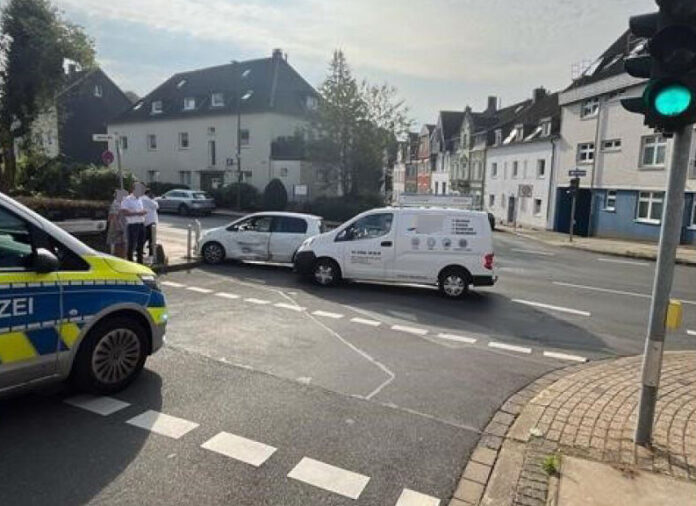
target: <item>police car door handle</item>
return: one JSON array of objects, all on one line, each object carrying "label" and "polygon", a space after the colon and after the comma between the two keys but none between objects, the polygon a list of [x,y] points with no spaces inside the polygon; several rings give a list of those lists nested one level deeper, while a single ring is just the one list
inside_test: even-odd
[{"label": "police car door handle", "polygon": [[392,241],[383,241],[382,243],[381,241],[381,246],[384,247],[392,247],[393,243]]}]

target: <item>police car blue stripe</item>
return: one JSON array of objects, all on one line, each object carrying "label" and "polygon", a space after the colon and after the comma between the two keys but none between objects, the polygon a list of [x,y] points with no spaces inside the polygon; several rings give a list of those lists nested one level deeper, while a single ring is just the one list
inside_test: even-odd
[{"label": "police car blue stripe", "polygon": [[43,329],[33,330],[25,332],[25,333],[39,355],[55,353],[59,338],[58,334],[55,328],[45,328]]}]

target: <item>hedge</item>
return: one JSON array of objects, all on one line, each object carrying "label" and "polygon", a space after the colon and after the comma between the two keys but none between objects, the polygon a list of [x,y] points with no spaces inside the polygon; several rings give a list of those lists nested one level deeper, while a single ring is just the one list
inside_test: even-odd
[{"label": "hedge", "polygon": [[64,221],[72,219],[82,219],[103,220],[107,219],[110,202],[105,201],[76,200],[61,198],[33,197],[17,197],[17,200],[44,217],[52,221]]},{"label": "hedge", "polygon": [[[217,207],[234,209],[238,208],[237,202],[238,194],[238,183],[233,183],[223,187],[211,190],[209,193],[215,201]],[[258,190],[253,186],[246,183],[242,183],[242,193],[241,197],[242,205],[242,209],[247,210],[258,210],[260,207],[260,198]]]}]

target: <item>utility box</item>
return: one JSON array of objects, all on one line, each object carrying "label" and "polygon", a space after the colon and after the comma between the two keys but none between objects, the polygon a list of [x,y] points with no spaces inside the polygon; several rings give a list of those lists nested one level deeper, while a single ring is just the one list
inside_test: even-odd
[{"label": "utility box", "polygon": [[669,303],[668,308],[666,320],[666,328],[669,330],[676,330],[682,327],[683,319],[683,309],[681,301],[673,299],[671,299]]}]

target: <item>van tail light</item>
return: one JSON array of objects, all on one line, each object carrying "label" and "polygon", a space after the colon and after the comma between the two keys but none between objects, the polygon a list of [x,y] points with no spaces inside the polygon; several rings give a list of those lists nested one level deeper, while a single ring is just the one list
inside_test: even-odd
[{"label": "van tail light", "polygon": [[494,255],[493,253],[489,253],[484,256],[484,268],[488,270],[493,270],[494,262]]}]

